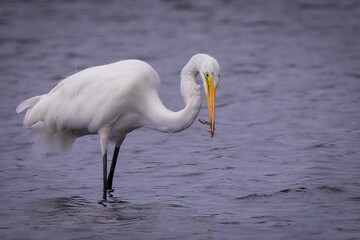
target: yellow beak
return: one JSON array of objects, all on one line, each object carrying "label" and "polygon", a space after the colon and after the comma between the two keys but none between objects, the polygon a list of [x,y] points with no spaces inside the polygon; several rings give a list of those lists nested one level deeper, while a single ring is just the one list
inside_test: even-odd
[{"label": "yellow beak", "polygon": [[206,95],[208,108],[209,116],[209,121],[211,137],[215,136],[214,135],[215,119],[215,104],[216,88],[214,85],[213,81],[210,76],[206,79],[207,91]]}]

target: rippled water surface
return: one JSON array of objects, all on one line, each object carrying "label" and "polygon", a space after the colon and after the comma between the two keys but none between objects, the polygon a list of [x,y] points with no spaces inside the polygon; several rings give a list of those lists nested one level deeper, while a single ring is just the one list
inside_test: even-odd
[{"label": "rippled water surface", "polygon": [[[360,2],[355,0],[331,1],[280,1],[159,1],[0,1],[0,109],[1,122],[0,201],[0,239],[107,239],[360,239],[360,233],[360,31]],[[73,152],[64,156],[55,155],[43,160],[36,159],[31,152],[31,137],[22,127],[23,114],[15,114],[15,107],[21,100],[47,92],[60,80],[84,68],[129,58],[137,58],[148,61],[158,72],[162,80],[161,97],[168,108],[179,111],[184,105],[179,89],[179,73],[190,57],[197,52],[205,52],[216,57],[222,67],[222,78],[217,93],[216,120],[216,135],[211,139],[206,127],[196,121],[188,130],[175,134],[164,134],[145,129],[139,129],[128,135],[122,147],[114,181],[115,191],[105,206],[100,205],[102,184],[102,164],[98,136],[89,136],[78,139],[74,145]],[[207,119],[205,99],[199,118]]]}]

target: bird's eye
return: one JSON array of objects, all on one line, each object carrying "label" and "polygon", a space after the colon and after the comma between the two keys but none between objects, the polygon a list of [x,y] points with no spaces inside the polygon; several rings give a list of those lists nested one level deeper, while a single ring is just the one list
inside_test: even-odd
[{"label": "bird's eye", "polygon": [[209,77],[209,73],[207,71],[205,74],[206,79],[207,78]]}]

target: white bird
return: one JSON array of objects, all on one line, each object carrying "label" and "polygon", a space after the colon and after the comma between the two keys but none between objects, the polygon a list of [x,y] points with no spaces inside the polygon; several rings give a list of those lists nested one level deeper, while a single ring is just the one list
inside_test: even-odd
[{"label": "white bird", "polygon": [[[210,125],[211,138],[214,134],[215,116],[215,93],[220,80],[220,66],[214,58],[205,54],[195,54],[181,71],[181,80],[180,89],[185,102],[185,108],[177,112],[171,111],[165,107],[159,97],[160,78],[154,69],[145,62],[133,59],[121,61],[105,65],[88,68],[74,74],[63,80],[47,94],[33,97],[22,102],[15,109],[19,113],[28,108],[23,123],[25,128],[33,130],[36,134],[35,145],[41,148],[45,154],[53,145],[59,146],[64,150],[69,149],[76,138],[90,134],[98,134],[100,138],[103,164],[103,199],[106,200],[107,190],[112,191],[113,177],[120,146],[128,133],[140,127],[145,127],[164,132],[177,132],[188,128],[195,120],[200,110],[201,104],[201,91],[200,86],[196,84],[196,76],[200,74],[206,94],[209,116],[209,122],[202,122]],[[115,141],[115,148],[109,174],[107,178],[107,154],[109,141]]]}]

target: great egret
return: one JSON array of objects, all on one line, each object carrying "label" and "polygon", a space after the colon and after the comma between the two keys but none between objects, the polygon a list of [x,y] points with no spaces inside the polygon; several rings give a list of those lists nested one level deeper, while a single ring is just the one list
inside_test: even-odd
[{"label": "great egret", "polygon": [[[98,134],[100,138],[103,164],[103,199],[106,200],[107,190],[112,191],[113,177],[120,146],[128,133],[140,127],[145,127],[164,132],[177,132],[188,128],[194,121],[197,116],[201,106],[201,93],[200,86],[195,83],[196,76],[200,74],[206,94],[209,116],[209,122],[201,122],[210,125],[211,138],[214,134],[215,116],[215,94],[220,78],[220,66],[214,58],[205,54],[195,54],[181,71],[181,82],[180,89],[185,101],[185,108],[177,112],[173,112],[165,107],[159,97],[158,92],[161,83],[158,74],[148,63],[138,60],[125,60],[105,65],[88,68],[72,75],[62,81],[47,94],[33,97],[22,102],[15,109],[19,113],[28,108],[23,123],[25,128],[33,130],[36,134],[35,145],[45,153],[54,145],[60,146],[64,150],[70,148],[76,138],[90,134]],[[109,173],[107,178],[107,154],[109,141],[115,141],[115,148]]]}]

